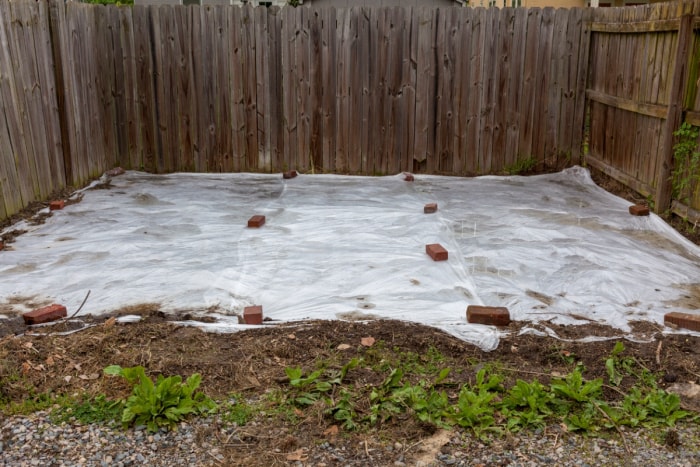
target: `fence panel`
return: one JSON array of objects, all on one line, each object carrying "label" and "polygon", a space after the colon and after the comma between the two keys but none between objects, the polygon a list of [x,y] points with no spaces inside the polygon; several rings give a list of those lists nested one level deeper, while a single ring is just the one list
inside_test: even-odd
[{"label": "fence panel", "polygon": [[[527,158],[547,167],[579,160],[583,120],[583,100],[588,36],[582,10],[399,7],[309,8],[265,8],[218,6],[160,6],[108,7],[50,0],[50,13],[45,3],[0,0],[4,15],[0,37],[7,45],[0,53],[3,132],[0,190],[3,194],[1,218],[66,183],[81,184],[114,165],[155,172],[277,171],[284,169],[365,174],[386,174],[407,170],[458,175],[499,173]],[[31,68],[17,68],[12,58],[29,51],[29,43],[38,53],[30,59]],[[5,18],[26,13],[37,25],[20,29]],[[40,82],[40,90],[24,86],[25,81]]]}]

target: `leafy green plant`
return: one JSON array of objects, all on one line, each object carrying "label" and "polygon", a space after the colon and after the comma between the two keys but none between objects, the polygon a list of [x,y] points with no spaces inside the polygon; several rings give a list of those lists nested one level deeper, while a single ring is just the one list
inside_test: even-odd
[{"label": "leafy green plant", "polygon": [[524,158],[519,158],[515,163],[505,166],[504,172],[509,175],[517,175],[529,172],[537,165],[537,160],[532,156]]},{"label": "leafy green plant", "polygon": [[700,134],[700,129],[691,125],[687,122],[683,122],[680,128],[673,133],[677,140],[673,148],[674,156],[674,165],[672,173],[672,193],[674,198],[687,203],[690,198],[700,190],[700,151],[698,151],[698,138]]},{"label": "leafy green plant", "polygon": [[489,431],[496,432],[501,431],[495,426],[495,419],[494,415],[496,410],[495,404],[491,403],[502,389],[500,385],[502,378],[500,375],[490,375],[488,379],[486,377],[486,370],[482,369],[477,372],[475,386],[464,385],[459,394],[457,405],[453,410],[451,414],[452,420],[459,426],[472,429],[477,436],[482,437],[485,432]]},{"label": "leafy green plant", "polygon": [[531,427],[537,428],[545,425],[545,419],[553,414],[552,409],[550,407],[554,396],[538,381],[533,381],[529,383],[522,380],[517,380],[516,384],[509,390],[508,394],[503,400],[503,411],[507,421],[507,428],[511,431],[517,431],[522,428]]},{"label": "leafy green plant", "polygon": [[238,426],[243,426],[247,424],[258,410],[258,408],[246,402],[245,398],[240,394],[230,394],[229,400],[221,404],[219,412],[223,421],[234,423]]},{"label": "leafy green plant", "polygon": [[183,384],[181,376],[171,376],[166,378],[159,374],[155,384],[145,373],[144,368],[140,366],[128,368],[123,368],[117,365],[113,365],[104,369],[104,374],[124,377],[129,383],[134,385],[132,394],[125,403],[121,419],[122,423],[126,427],[132,424],[145,425],[149,431],[154,432],[161,427],[173,427],[181,420],[192,414],[202,414],[214,412],[218,407],[213,400],[197,390],[201,382],[201,375],[193,374]]},{"label": "leafy green plant", "polygon": [[124,402],[119,400],[109,400],[104,394],[91,398],[82,398],[78,400],[66,400],[61,403],[56,410],[52,411],[51,416],[52,421],[59,423],[74,420],[83,424],[100,423],[108,423],[120,420],[124,406]]},{"label": "leafy green plant", "polygon": [[574,371],[564,378],[556,380],[551,383],[551,388],[554,394],[563,396],[567,399],[580,403],[595,400],[600,398],[603,381],[599,378],[587,382],[583,379],[581,367],[577,366]]},{"label": "leafy green plant", "polygon": [[285,368],[285,372],[289,379],[289,383],[296,391],[293,399],[296,404],[302,406],[312,405],[321,399],[323,395],[329,393],[335,386],[340,385],[347,375],[348,371],[360,365],[361,359],[355,358],[342,367],[339,371],[335,372],[331,371],[326,379],[320,379],[325,372],[323,368],[317,370],[305,376],[303,371],[300,367],[290,368]]}]

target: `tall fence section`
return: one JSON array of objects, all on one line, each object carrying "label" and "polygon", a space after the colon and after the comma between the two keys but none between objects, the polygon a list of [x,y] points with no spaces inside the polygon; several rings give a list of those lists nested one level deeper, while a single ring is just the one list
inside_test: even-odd
[{"label": "tall fence section", "polygon": [[[587,163],[605,172],[643,194],[662,212],[670,206],[680,215],[700,220],[700,166],[690,173],[692,155],[684,160],[678,160],[674,147],[679,141],[674,135],[684,121],[700,127],[700,101],[698,73],[700,62],[700,22],[698,2],[677,4],[665,3],[650,9],[631,8],[596,11],[589,27],[591,31],[588,88],[590,130],[589,135],[589,151],[585,159]],[[696,158],[700,164],[700,154]]]},{"label": "tall fence section", "polygon": [[[695,23],[682,15],[695,13],[700,2],[619,9],[374,8],[265,8],[218,6],[163,6],[105,7],[58,0],[0,2],[0,220],[68,185],[78,185],[116,165],[155,172],[190,171],[206,172],[295,170],[375,175],[406,171],[455,175],[513,172],[527,166],[561,167],[580,162],[587,147],[590,151],[589,163],[656,196],[664,173],[657,162],[672,140],[666,137],[683,114],[692,119],[698,106],[678,106],[677,91],[685,94],[697,69]],[[700,196],[687,196],[685,208],[700,208]],[[683,71],[677,72],[680,56],[689,58]]]}]

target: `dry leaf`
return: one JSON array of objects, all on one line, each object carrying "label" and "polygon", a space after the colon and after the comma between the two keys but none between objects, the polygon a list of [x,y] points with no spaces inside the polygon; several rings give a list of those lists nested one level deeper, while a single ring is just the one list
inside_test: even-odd
[{"label": "dry leaf", "polygon": [[29,373],[32,368],[31,364],[28,362],[26,361],[22,363],[22,374],[25,374]]},{"label": "dry leaf", "polygon": [[555,377],[560,378],[564,376],[563,374],[557,371],[552,371],[551,374],[552,377]]},{"label": "dry leaf", "polygon": [[374,338],[370,336],[371,337],[365,337],[361,339],[361,345],[365,346],[366,347],[370,347],[375,343],[375,339]]},{"label": "dry leaf", "polygon": [[55,362],[53,357],[52,356],[48,356],[46,359],[45,363],[50,366],[54,365]]},{"label": "dry leaf", "polygon": [[90,380],[94,380],[99,379],[100,375],[99,373],[95,373],[88,375],[88,379]]},{"label": "dry leaf", "polygon": [[339,430],[338,426],[336,425],[332,425],[323,432],[324,435],[334,436],[338,434]]},{"label": "dry leaf", "polygon": [[339,350],[346,350],[350,348],[351,348],[351,346],[347,344],[341,344],[337,346],[338,351]]},{"label": "dry leaf", "polygon": [[291,453],[287,454],[286,459],[289,461],[304,461],[308,459],[307,448],[301,448]]},{"label": "dry leaf", "polygon": [[295,408],[294,411],[295,415],[300,416],[298,417],[303,417],[304,415],[303,411],[297,408]]},{"label": "dry leaf", "polygon": [[33,343],[31,342],[26,342],[22,344],[22,348],[23,347],[27,349],[31,349],[33,347]]},{"label": "dry leaf", "polygon": [[63,378],[66,383],[70,383],[70,382],[72,378],[72,376],[68,375]]},{"label": "dry leaf", "polygon": [[106,328],[112,327],[116,322],[116,317],[112,317],[105,321],[104,326]]},{"label": "dry leaf", "polygon": [[78,378],[82,380],[87,380],[89,379],[87,375],[83,374],[81,375],[79,375]]},{"label": "dry leaf", "polygon": [[294,334],[290,334],[286,337],[288,337],[288,339],[292,340],[296,339],[296,336]]}]

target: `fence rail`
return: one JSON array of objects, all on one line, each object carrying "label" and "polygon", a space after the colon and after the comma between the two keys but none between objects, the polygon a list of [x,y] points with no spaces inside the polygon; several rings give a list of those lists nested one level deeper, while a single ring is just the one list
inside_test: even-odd
[{"label": "fence rail", "polygon": [[[176,171],[278,171],[286,169],[373,175],[405,171],[457,175],[500,173],[533,163],[541,167],[561,167],[581,161],[583,147],[591,148],[590,162],[636,187],[658,187],[659,143],[670,130],[664,129],[683,13],[696,14],[700,1],[620,9],[407,8],[264,8],[220,6],[158,6],[106,7],[57,0],[0,2],[0,220],[68,185],[79,185],[116,165],[160,173]],[[589,102],[590,139],[584,142],[585,112]],[[623,136],[620,132],[634,123],[634,135]],[[684,107],[691,120],[700,107]],[[688,57],[697,57],[696,38]],[[688,207],[700,205],[700,200],[688,202]]]}]

